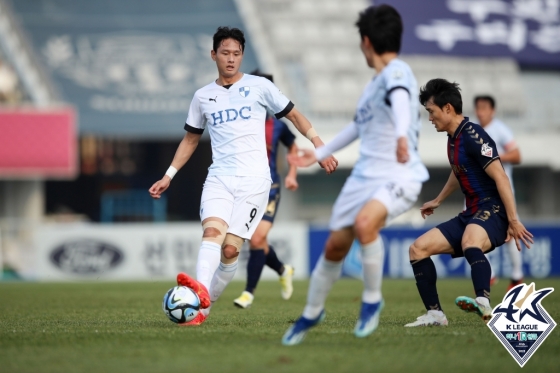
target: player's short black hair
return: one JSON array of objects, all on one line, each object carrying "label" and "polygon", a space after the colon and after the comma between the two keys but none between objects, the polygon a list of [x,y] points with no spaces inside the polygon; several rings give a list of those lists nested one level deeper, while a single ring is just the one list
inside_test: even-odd
[{"label": "player's short black hair", "polygon": [[222,41],[228,39],[233,39],[239,42],[241,46],[242,52],[244,52],[245,43],[245,39],[243,31],[237,28],[230,28],[226,26],[222,27],[218,27],[215,34],[213,36],[213,49],[215,53]]},{"label": "player's short black hair", "polygon": [[478,101],[485,101],[489,103],[491,105],[492,109],[495,109],[495,100],[492,96],[488,95],[479,95],[474,98],[474,102],[475,106],[477,105]]},{"label": "player's short black hair", "polygon": [[441,108],[449,103],[454,109],[457,114],[462,114],[462,101],[459,84],[454,82],[452,83],[444,79],[436,78],[438,79],[433,79],[427,82],[426,85],[420,88],[420,93],[419,98],[420,102],[424,107],[431,97],[435,105]]},{"label": "player's short black hair", "polygon": [[263,77],[273,82],[273,75],[261,72],[258,68],[254,70],[249,74],[252,75]]},{"label": "player's short black hair", "polygon": [[401,47],[401,42],[403,30],[403,25],[401,17],[397,10],[389,5],[384,4],[377,6],[371,6],[359,13],[359,18],[356,25],[363,40],[366,35],[368,37],[374,49],[377,54],[382,54],[386,52],[399,52]]}]

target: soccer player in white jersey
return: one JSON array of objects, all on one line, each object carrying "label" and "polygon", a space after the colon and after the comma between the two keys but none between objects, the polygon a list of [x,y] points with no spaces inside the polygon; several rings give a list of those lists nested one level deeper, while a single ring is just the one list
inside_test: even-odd
[{"label": "soccer player in white jersey", "polygon": [[[513,165],[521,163],[521,155],[518,147],[512,132],[508,126],[501,121],[495,118],[495,101],[493,97],[488,95],[481,95],[475,97],[474,101],[476,113],[479,123],[493,140],[494,140],[503,165],[504,170],[509,179],[513,190],[513,184],[512,173]],[[523,282],[523,273],[521,252],[518,250],[514,240],[510,240],[503,245],[506,249],[510,257],[512,268],[508,290]],[[491,279],[495,279],[494,272]]]},{"label": "soccer player in white jersey", "polygon": [[335,281],[340,277],[343,261],[355,238],[360,242],[362,250],[364,288],[360,315],[354,330],[356,337],[365,337],[376,330],[383,305],[381,290],[384,258],[384,249],[380,231],[387,223],[412,207],[417,199],[424,181],[428,180],[429,175],[417,152],[418,133],[420,129],[419,108],[416,97],[418,89],[416,80],[409,66],[398,58],[403,28],[400,15],[393,7],[386,5],[370,7],[360,13],[357,25],[361,38],[361,49],[369,66],[375,69],[377,74],[366,86],[358,103],[354,120],[346,127],[328,144],[313,151],[308,150],[289,160],[299,167],[306,167],[318,160],[326,159],[329,155],[360,138],[360,156],[334,205],[330,222],[330,235],[326,243],[324,253],[320,258],[312,274],[306,305],[302,315],[287,331],[282,339],[283,345],[294,345],[301,342],[310,328],[322,321],[325,316],[324,304],[328,294]]},{"label": "soccer player in white jersey", "polygon": [[[236,28],[219,27],[213,37],[212,60],[216,62],[218,77],[215,81],[196,91],[192,100],[185,126],[187,133],[179,145],[170,167],[164,176],[149,189],[151,196],[157,199],[169,186],[174,175],[190,158],[197,146],[204,129],[208,128],[211,141],[213,162],[204,185],[201,199],[200,214],[203,230],[203,236],[197,261],[196,280],[181,272],[177,277],[178,284],[193,289],[200,297],[202,310],[197,317],[185,325],[198,325],[204,322],[210,311],[211,302],[216,301],[234,275],[237,268],[237,257],[244,240],[250,239],[265,211],[271,185],[265,138],[265,119],[268,111],[278,118],[285,117],[291,121],[299,132],[306,136],[316,148],[324,144],[309,122],[279,90],[272,82],[265,78],[242,73],[239,69],[243,58],[245,39],[242,31]],[[337,161],[333,156],[319,163],[329,174],[337,168]]]}]

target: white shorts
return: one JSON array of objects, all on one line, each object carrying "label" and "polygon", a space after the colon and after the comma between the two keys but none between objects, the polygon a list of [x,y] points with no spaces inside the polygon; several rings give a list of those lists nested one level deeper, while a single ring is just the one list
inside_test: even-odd
[{"label": "white shorts", "polygon": [[399,181],[384,179],[372,179],[358,178],[350,176],[346,181],[333,207],[329,228],[334,231],[353,226],[356,218],[361,209],[371,200],[379,200],[387,209],[388,213],[386,224],[411,208],[416,201],[421,190],[422,182],[406,181]]},{"label": "white shorts", "polygon": [[227,232],[236,235],[245,239],[250,239],[257,227],[266,209],[271,184],[270,180],[264,178],[241,176],[208,176],[204,184],[201,200],[200,214],[201,222],[207,218],[214,217],[224,220],[228,226]]}]

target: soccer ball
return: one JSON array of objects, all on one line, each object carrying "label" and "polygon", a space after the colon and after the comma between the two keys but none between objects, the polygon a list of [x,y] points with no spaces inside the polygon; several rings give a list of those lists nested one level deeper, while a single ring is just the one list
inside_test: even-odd
[{"label": "soccer ball", "polygon": [[175,323],[185,323],[191,321],[198,315],[200,308],[200,301],[198,295],[190,288],[183,286],[176,286],[167,291],[163,299],[162,307],[164,312],[169,319]]}]

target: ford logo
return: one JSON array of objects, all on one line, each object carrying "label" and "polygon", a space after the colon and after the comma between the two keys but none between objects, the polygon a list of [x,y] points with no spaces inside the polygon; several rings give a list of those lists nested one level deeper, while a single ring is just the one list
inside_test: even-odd
[{"label": "ford logo", "polygon": [[101,273],[111,269],[117,266],[122,262],[124,255],[122,251],[113,245],[104,242],[93,240],[83,239],[64,243],[53,250],[50,257],[51,261],[62,271],[70,273],[87,275]]}]

